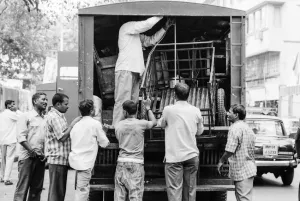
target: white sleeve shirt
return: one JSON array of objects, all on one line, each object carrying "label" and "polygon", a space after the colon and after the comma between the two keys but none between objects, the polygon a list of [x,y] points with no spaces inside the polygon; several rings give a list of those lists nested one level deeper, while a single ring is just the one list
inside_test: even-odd
[{"label": "white sleeve shirt", "polygon": [[109,145],[109,141],[106,136],[105,132],[103,131],[101,123],[89,116],[84,116],[79,122],[75,124],[70,134],[71,142],[71,151],[69,155],[69,162],[70,166],[76,170],[85,170],[93,168],[97,156],[98,150],[98,145],[105,147]]},{"label": "white sleeve shirt", "polygon": [[172,163],[181,162],[190,159],[199,155],[199,152],[195,135],[196,135],[199,129],[203,128],[203,122],[200,110],[184,101],[177,101],[174,105],[168,106],[164,108],[162,117],[159,121],[159,125],[165,129],[165,159],[167,163]]},{"label": "white sleeve shirt", "polygon": [[142,75],[145,69],[144,59],[143,54],[142,46],[147,47],[153,45],[162,38],[165,32],[165,29],[160,29],[157,33],[152,36],[147,36],[140,34],[149,30],[158,22],[163,18],[161,17],[151,17],[146,20],[142,21],[131,21],[126,23],[122,25],[119,31],[119,37],[118,41],[119,53],[116,65],[115,71],[125,70],[128,71],[138,73]]},{"label": "white sleeve shirt", "polygon": [[1,113],[0,118],[0,144],[6,145],[14,143],[18,142],[17,141],[17,123],[18,117],[19,115],[15,112],[12,111],[8,109],[6,109]]}]

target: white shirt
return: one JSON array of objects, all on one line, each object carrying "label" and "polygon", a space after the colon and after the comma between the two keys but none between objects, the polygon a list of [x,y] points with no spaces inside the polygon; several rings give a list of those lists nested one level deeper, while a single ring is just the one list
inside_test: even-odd
[{"label": "white shirt", "polygon": [[89,116],[85,116],[77,123],[75,125],[71,131],[70,135],[71,141],[71,151],[69,155],[69,162],[70,166],[76,170],[85,170],[93,168],[96,158],[98,150],[98,145],[102,147],[108,146],[109,142],[104,131],[103,131],[101,123]]},{"label": "white shirt", "polygon": [[6,145],[16,143],[17,141],[17,124],[18,116],[17,112],[14,112],[8,109],[5,109],[0,115],[0,144]]},{"label": "white shirt", "polygon": [[196,135],[198,130],[203,130],[203,122],[200,110],[185,101],[178,101],[173,105],[167,106],[164,108],[162,117],[160,120],[158,125],[165,128],[165,159],[167,163],[173,163],[185,161],[199,155],[199,151],[198,149],[195,135]]},{"label": "white shirt", "polygon": [[[46,122],[43,115],[39,115],[37,111],[33,109],[33,110],[30,111],[23,114],[18,118],[17,125],[17,141],[21,144],[22,142],[27,141],[31,147],[31,148],[36,149],[36,151],[40,153],[44,153],[44,147],[46,134],[45,130],[46,126]],[[22,160],[29,158],[29,152],[22,146],[20,146],[19,155],[19,161]]]},{"label": "white shirt", "polygon": [[150,37],[142,34],[140,34],[149,30],[158,22],[163,18],[161,17],[151,17],[146,20],[142,21],[131,21],[126,23],[122,25],[119,31],[119,40],[118,38],[119,53],[116,65],[115,71],[125,70],[127,71],[139,73],[141,76],[145,69],[145,67],[142,47],[147,47],[153,45],[159,41],[162,37],[166,31],[164,29],[160,29],[157,33]]}]

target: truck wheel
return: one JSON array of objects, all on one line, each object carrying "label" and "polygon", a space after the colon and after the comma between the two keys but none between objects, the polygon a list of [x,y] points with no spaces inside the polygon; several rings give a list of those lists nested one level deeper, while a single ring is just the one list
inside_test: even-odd
[{"label": "truck wheel", "polygon": [[288,168],[288,169],[284,171],[281,175],[281,178],[284,185],[290,185],[292,183],[294,176],[294,169],[292,168]]},{"label": "truck wheel", "polygon": [[219,88],[217,91],[217,104],[218,120],[218,125],[221,126],[226,126],[226,117],[225,100],[225,92],[223,88]]},{"label": "truck wheel", "polygon": [[218,191],[216,192],[212,192],[211,195],[211,201],[226,201],[227,199],[227,191],[223,192],[225,191]]}]

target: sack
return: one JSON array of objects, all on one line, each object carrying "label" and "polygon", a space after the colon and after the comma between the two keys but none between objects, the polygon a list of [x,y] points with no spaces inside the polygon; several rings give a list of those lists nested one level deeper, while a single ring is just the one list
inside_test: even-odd
[{"label": "sack", "polygon": [[95,96],[93,96],[93,100],[95,109],[95,115],[94,119],[99,120],[97,121],[102,122],[102,101],[99,97]]}]

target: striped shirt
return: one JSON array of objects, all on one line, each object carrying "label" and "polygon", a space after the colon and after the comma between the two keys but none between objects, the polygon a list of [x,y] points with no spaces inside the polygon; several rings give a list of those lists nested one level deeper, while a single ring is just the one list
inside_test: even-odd
[{"label": "striped shirt", "polygon": [[64,165],[68,165],[68,156],[71,150],[71,142],[70,138],[63,142],[59,141],[63,136],[65,131],[68,127],[66,119],[64,115],[54,108],[52,108],[46,116],[46,147],[45,151],[46,153],[47,161],[49,164]]},{"label": "striped shirt", "polygon": [[257,170],[255,162],[255,135],[252,130],[245,122],[241,121],[236,121],[229,129],[229,131],[225,151],[233,153],[233,154],[229,159],[229,165],[230,177],[235,181],[241,181],[248,178],[255,176]]}]

